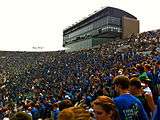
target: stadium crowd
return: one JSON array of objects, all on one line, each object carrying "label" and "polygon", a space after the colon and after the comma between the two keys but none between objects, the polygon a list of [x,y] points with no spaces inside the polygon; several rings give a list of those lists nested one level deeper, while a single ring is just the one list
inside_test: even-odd
[{"label": "stadium crowd", "polygon": [[160,94],[160,30],[150,31],[135,35],[132,34],[130,38],[123,40],[118,40],[105,44],[100,45],[90,49],[84,49],[79,51],[69,52],[62,51],[38,53],[26,52],[1,52],[0,65],[0,119],[8,118],[11,120],[36,120],[40,119],[63,120],[90,120],[88,119],[97,120],[148,120],[152,119],[156,120],[160,119],[159,115],[160,109],[159,103],[160,101],[158,97]]}]

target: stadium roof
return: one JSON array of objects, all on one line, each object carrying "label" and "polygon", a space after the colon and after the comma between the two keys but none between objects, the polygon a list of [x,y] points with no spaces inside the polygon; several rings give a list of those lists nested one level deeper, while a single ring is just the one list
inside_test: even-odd
[{"label": "stadium roof", "polygon": [[138,19],[136,17],[125,11],[117,8],[111,7],[107,7],[95,13],[79,22],[77,23],[76,21],[76,24],[74,24],[71,26],[63,30],[65,31],[62,32],[66,32],[74,28],[75,27],[76,27],[94,18],[98,16],[109,16],[121,18],[123,16],[130,17],[128,18]]}]

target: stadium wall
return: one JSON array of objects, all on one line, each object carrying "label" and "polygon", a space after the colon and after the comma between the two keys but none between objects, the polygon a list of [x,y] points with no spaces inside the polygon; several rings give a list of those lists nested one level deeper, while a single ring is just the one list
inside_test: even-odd
[{"label": "stadium wall", "polygon": [[130,34],[135,34],[139,33],[139,20],[130,18],[124,16],[122,19],[122,39],[125,39],[130,37],[132,35]]}]

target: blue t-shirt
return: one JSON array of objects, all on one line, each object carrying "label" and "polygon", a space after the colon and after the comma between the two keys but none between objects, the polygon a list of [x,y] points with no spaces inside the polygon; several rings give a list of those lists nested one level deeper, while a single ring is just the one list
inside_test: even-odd
[{"label": "blue t-shirt", "polygon": [[32,108],[31,112],[32,116],[32,120],[37,120],[40,116],[40,114],[37,108]]},{"label": "blue t-shirt", "polygon": [[54,120],[58,120],[58,116],[60,112],[58,109],[52,111],[53,118]]},{"label": "blue t-shirt", "polygon": [[157,108],[154,115],[152,120],[160,120],[160,95],[158,98],[157,104]]},{"label": "blue t-shirt", "polygon": [[142,104],[137,98],[130,94],[122,94],[124,95],[120,95],[120,96],[115,98],[114,101],[119,112],[119,113],[121,120],[148,120],[147,114],[146,113],[142,105]]},{"label": "blue t-shirt", "polygon": [[153,93],[156,98],[156,102],[159,95],[160,97],[160,69],[157,69],[154,77],[153,84]]}]

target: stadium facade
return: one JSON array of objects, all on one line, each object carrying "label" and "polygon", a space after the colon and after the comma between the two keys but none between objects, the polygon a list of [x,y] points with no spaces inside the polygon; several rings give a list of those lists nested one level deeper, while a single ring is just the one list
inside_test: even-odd
[{"label": "stadium facade", "polygon": [[110,41],[118,39],[123,39],[127,38],[132,34],[134,33],[135,34],[139,33],[139,20],[137,20],[137,18],[129,13],[119,9],[111,7],[107,7],[95,13],[81,21],[63,30],[63,47],[67,48],[66,49],[66,51],[75,51],[86,48],[91,48],[100,44],[107,43]]}]

